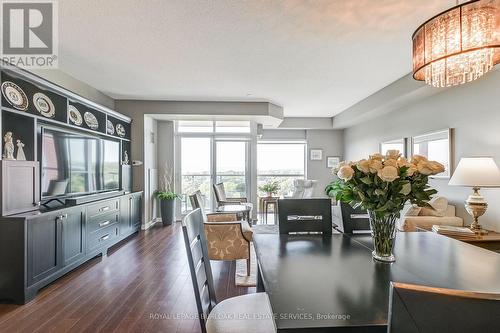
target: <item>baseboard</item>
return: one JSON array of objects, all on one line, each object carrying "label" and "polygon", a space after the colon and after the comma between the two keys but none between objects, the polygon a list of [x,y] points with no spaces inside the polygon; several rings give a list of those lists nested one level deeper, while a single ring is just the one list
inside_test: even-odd
[{"label": "baseboard", "polygon": [[161,222],[161,218],[156,218],[148,222],[141,226],[142,231],[143,230],[147,230],[148,229],[158,222]]}]

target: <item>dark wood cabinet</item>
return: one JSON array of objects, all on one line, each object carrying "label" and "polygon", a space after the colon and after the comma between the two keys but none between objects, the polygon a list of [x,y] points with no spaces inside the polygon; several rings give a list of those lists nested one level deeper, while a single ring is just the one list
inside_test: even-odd
[{"label": "dark wood cabinet", "polygon": [[122,194],[110,199],[98,200],[94,202],[47,212],[39,210],[0,218],[0,300],[12,300],[17,303],[24,304],[33,298],[38,290],[90,259],[101,254],[105,255],[110,247],[139,230],[141,222],[142,191],[128,194]]},{"label": "dark wood cabinet", "polygon": [[78,207],[70,209],[67,209],[63,211],[60,217],[61,221],[61,233],[62,263],[63,267],[70,265],[84,258],[86,246],[86,238],[85,211]]},{"label": "dark wood cabinet", "polygon": [[61,234],[61,220],[59,213],[43,214],[38,217],[27,220],[27,284],[29,286],[55,273],[61,265],[61,250],[60,246]]}]

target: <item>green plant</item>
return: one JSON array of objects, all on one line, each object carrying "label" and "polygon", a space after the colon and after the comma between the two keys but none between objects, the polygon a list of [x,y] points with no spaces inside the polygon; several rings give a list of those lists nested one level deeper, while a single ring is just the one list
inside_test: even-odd
[{"label": "green plant", "polygon": [[154,192],[155,199],[156,198],[160,200],[173,200],[181,197],[177,194],[175,192],[167,191],[162,191],[158,190]]},{"label": "green plant", "polygon": [[361,207],[373,213],[378,218],[389,215],[398,217],[406,202],[422,206],[426,206],[433,195],[438,192],[428,186],[428,176],[444,172],[444,166],[434,161],[428,161],[424,156],[414,155],[410,162],[400,155],[398,151],[389,151],[385,157],[380,154],[371,155],[369,159],[364,159],[356,162],[342,163],[336,173],[339,179],[329,184],[325,190],[328,196],[333,197],[354,207]]},{"label": "green plant", "polygon": [[172,186],[173,181],[172,180],[172,173],[171,173],[167,163],[165,163],[160,181],[160,189],[155,191],[154,193],[154,197],[160,200],[173,200],[181,197],[180,196],[180,195],[174,192]]},{"label": "green plant", "polygon": [[280,188],[279,182],[275,181],[270,181],[272,182],[268,182],[263,185],[259,186],[259,190],[263,192],[271,194],[277,194]]}]

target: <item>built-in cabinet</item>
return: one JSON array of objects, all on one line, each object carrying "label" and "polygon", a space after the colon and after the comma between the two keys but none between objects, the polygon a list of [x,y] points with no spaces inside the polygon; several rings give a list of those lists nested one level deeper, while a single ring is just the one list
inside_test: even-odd
[{"label": "built-in cabinet", "polygon": [[80,205],[47,212],[37,211],[0,218],[0,276],[2,276],[2,285],[0,285],[0,299],[12,300],[21,304],[25,303],[33,298],[38,290],[90,259],[100,254],[105,255],[110,247],[138,231],[141,224],[141,210],[142,192],[135,192]]}]

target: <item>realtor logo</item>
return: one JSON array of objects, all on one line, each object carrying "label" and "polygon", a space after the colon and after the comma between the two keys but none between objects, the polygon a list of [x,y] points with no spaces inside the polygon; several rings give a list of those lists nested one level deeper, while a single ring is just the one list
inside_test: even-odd
[{"label": "realtor logo", "polygon": [[26,68],[57,68],[57,54],[58,48],[57,41],[57,2],[48,0],[30,1],[23,1],[3,0],[1,8],[2,25],[1,23],[2,49],[1,55],[4,63]]}]

